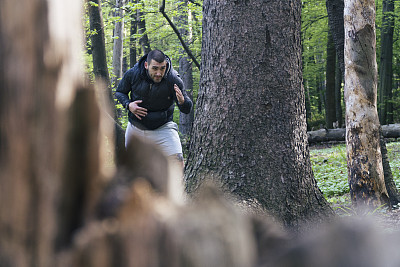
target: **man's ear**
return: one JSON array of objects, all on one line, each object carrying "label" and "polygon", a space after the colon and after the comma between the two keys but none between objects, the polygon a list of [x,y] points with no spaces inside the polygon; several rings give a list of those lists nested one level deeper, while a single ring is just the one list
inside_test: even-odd
[{"label": "man's ear", "polygon": [[146,69],[148,69],[148,64],[146,60],[144,63],[145,70]]}]

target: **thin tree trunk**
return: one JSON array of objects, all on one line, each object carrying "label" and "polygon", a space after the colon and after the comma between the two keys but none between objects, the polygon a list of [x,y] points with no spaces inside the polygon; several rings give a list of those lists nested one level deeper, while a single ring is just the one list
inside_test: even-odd
[{"label": "thin tree trunk", "polygon": [[[344,7],[344,0],[327,0],[326,4],[328,13],[329,23],[330,28],[334,33],[334,38],[336,49],[338,51],[343,51],[344,37],[343,23],[344,23],[343,17]],[[390,168],[387,155],[383,154],[387,151],[382,149],[382,158],[383,162],[382,162],[384,169],[384,173],[390,173],[391,170],[385,168]],[[343,62],[343,68],[341,68],[344,78],[344,54],[337,52],[337,54],[339,63]],[[392,177],[385,177],[386,182],[387,181]],[[346,103],[346,98],[344,98],[344,102]],[[394,184],[394,181],[389,182]],[[344,79],[344,83],[346,82]],[[382,135],[380,138],[382,139]]]},{"label": "thin tree trunk", "polygon": [[351,197],[354,205],[374,207],[387,203],[388,195],[385,185],[380,142],[380,125],[377,110],[377,75],[375,29],[375,2],[371,0],[362,1],[352,0],[346,0],[344,12],[345,30],[345,92],[346,114],[346,140],[348,173]]},{"label": "thin tree trunk", "polygon": [[336,113],[336,117],[337,123],[336,127],[339,128],[343,127],[343,120],[342,101],[342,96],[343,98],[342,89],[342,75],[338,62],[336,62],[335,81],[335,97]]},{"label": "thin tree trunk", "polygon": [[[305,81],[305,86],[303,83],[303,87],[305,87],[306,99],[305,98],[306,115],[306,121],[308,121],[312,119],[311,105],[311,101],[308,83],[308,81]],[[311,129],[307,123],[307,130],[311,130]]]},{"label": "thin tree trunk", "polygon": [[393,123],[393,113],[392,96],[393,74],[392,63],[393,65],[393,44],[394,22],[394,0],[384,0],[383,5],[382,12],[383,14],[381,36],[381,54],[380,58],[379,81],[379,116],[381,124],[386,124]]},{"label": "thin tree trunk", "polygon": [[119,79],[122,77],[123,53],[123,43],[124,35],[123,31],[124,27],[124,11],[122,8],[124,4],[124,0],[116,0],[115,8],[116,10],[114,15],[117,20],[115,23],[114,35],[113,58],[113,62],[112,64],[114,77],[113,75],[112,83],[115,89],[118,84]]},{"label": "thin tree trunk", "polygon": [[90,27],[91,31],[96,33],[91,36],[92,46],[92,51],[93,67],[94,73],[96,80],[103,80],[106,86],[102,87],[105,91],[104,93],[107,97],[107,100],[112,108],[110,112],[110,117],[114,120],[115,128],[115,145],[116,145],[115,149],[117,153],[124,148],[125,138],[124,131],[118,123],[118,113],[115,107],[111,84],[109,74],[107,62],[107,57],[105,45],[104,26],[101,5],[101,0],[96,0],[88,2],[89,10],[89,15]]},{"label": "thin tree trunk", "polygon": [[[141,36],[139,40],[139,43],[142,49],[142,51],[143,55],[149,53],[151,50],[150,44],[146,30],[146,24],[144,15],[141,9],[139,8],[137,11],[137,22],[138,32]],[[144,7],[144,2],[143,0],[139,0],[143,5]]]},{"label": "thin tree trunk", "polygon": [[93,3],[88,3],[89,9],[89,14],[90,28],[91,32],[96,32],[96,34],[92,34],[91,37],[92,49],[93,71],[96,79],[103,79],[109,90],[107,94],[110,98],[110,103],[114,103],[110,87],[110,81],[108,68],[107,63],[107,58],[105,44],[104,26],[102,13],[101,6],[101,0],[94,0]]},{"label": "thin tree trunk", "polygon": [[317,101],[318,113],[320,114],[322,113],[323,101],[324,97],[322,85],[321,81],[320,76],[319,74],[316,74],[315,79],[315,84],[317,91]]},{"label": "thin tree trunk", "polygon": [[264,208],[287,226],[296,227],[306,221],[320,221],[331,215],[332,211],[317,186],[312,172],[307,143],[305,112],[305,96],[301,81],[300,1],[272,1],[267,5],[262,0],[236,1],[205,0],[204,4],[201,91],[198,97],[195,121],[192,133],[190,150],[185,175],[187,192],[194,193],[200,184],[207,179],[218,180],[240,199],[261,204]]},{"label": "thin tree trunk", "polygon": [[[136,39],[135,35],[137,32],[137,17],[136,13],[132,12],[131,18],[130,33],[130,61],[129,63],[131,68],[136,64],[137,60],[137,56]],[[131,0],[131,1],[133,4],[137,4],[137,0]]]},{"label": "thin tree trunk", "polygon": [[[185,86],[188,97],[193,101],[193,83],[192,64],[187,56],[185,56],[186,51],[182,48],[180,52],[182,55],[179,59],[179,72],[181,76]],[[184,14],[177,18],[179,29],[180,36],[185,37],[188,44],[191,40],[191,29],[188,22],[189,18],[189,13],[183,9],[184,6],[187,10],[187,2],[188,1],[184,0],[179,4],[180,12]],[[189,137],[193,123],[194,119],[194,110],[193,108],[189,114],[185,114],[180,111],[179,124],[179,130],[184,137]]]},{"label": "thin tree trunk", "polygon": [[331,129],[333,128],[333,124],[337,121],[336,115],[335,94],[335,78],[336,60],[336,56],[334,43],[332,37],[331,31],[328,31],[327,53],[326,68],[326,89],[325,98],[326,103],[325,107],[326,123],[326,128]]},{"label": "thin tree trunk", "polygon": [[344,62],[344,23],[343,16],[344,4],[344,0],[326,0],[326,4],[328,16],[328,22],[330,30],[331,30],[333,39],[335,43],[336,51],[341,72],[344,78],[345,67]]}]

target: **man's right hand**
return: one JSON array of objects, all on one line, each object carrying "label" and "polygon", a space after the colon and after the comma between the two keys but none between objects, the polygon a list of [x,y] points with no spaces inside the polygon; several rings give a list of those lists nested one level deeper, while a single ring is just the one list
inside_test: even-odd
[{"label": "man's right hand", "polygon": [[139,104],[143,101],[141,100],[137,100],[130,103],[129,104],[129,110],[140,120],[147,115],[147,109],[139,106],[138,104]]}]

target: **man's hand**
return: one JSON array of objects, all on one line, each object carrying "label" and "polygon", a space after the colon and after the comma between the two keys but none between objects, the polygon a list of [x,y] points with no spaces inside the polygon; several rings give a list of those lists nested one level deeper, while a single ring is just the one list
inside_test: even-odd
[{"label": "man's hand", "polygon": [[177,99],[179,104],[182,105],[184,102],[184,97],[181,91],[177,85],[175,83],[174,86],[174,91],[175,89]]},{"label": "man's hand", "polygon": [[147,115],[147,109],[139,106],[138,104],[142,102],[142,100],[136,100],[138,101],[134,101],[130,103],[129,104],[129,110],[140,120]]}]

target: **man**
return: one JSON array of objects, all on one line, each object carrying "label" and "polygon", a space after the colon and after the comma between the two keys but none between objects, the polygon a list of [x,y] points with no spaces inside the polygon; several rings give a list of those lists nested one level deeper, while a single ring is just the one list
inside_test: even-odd
[{"label": "man", "polygon": [[178,74],[172,67],[170,59],[160,50],[153,50],[141,58],[135,66],[126,72],[120,82],[116,91],[116,96],[118,100],[128,111],[129,121],[125,135],[125,143],[126,147],[132,134],[137,134],[153,141],[160,146],[167,156],[174,156],[183,164],[183,158],[182,149],[178,133],[178,126],[173,122],[174,102],[176,103],[180,111],[187,114],[191,111],[192,106],[192,102],[186,94],[183,83]]}]

